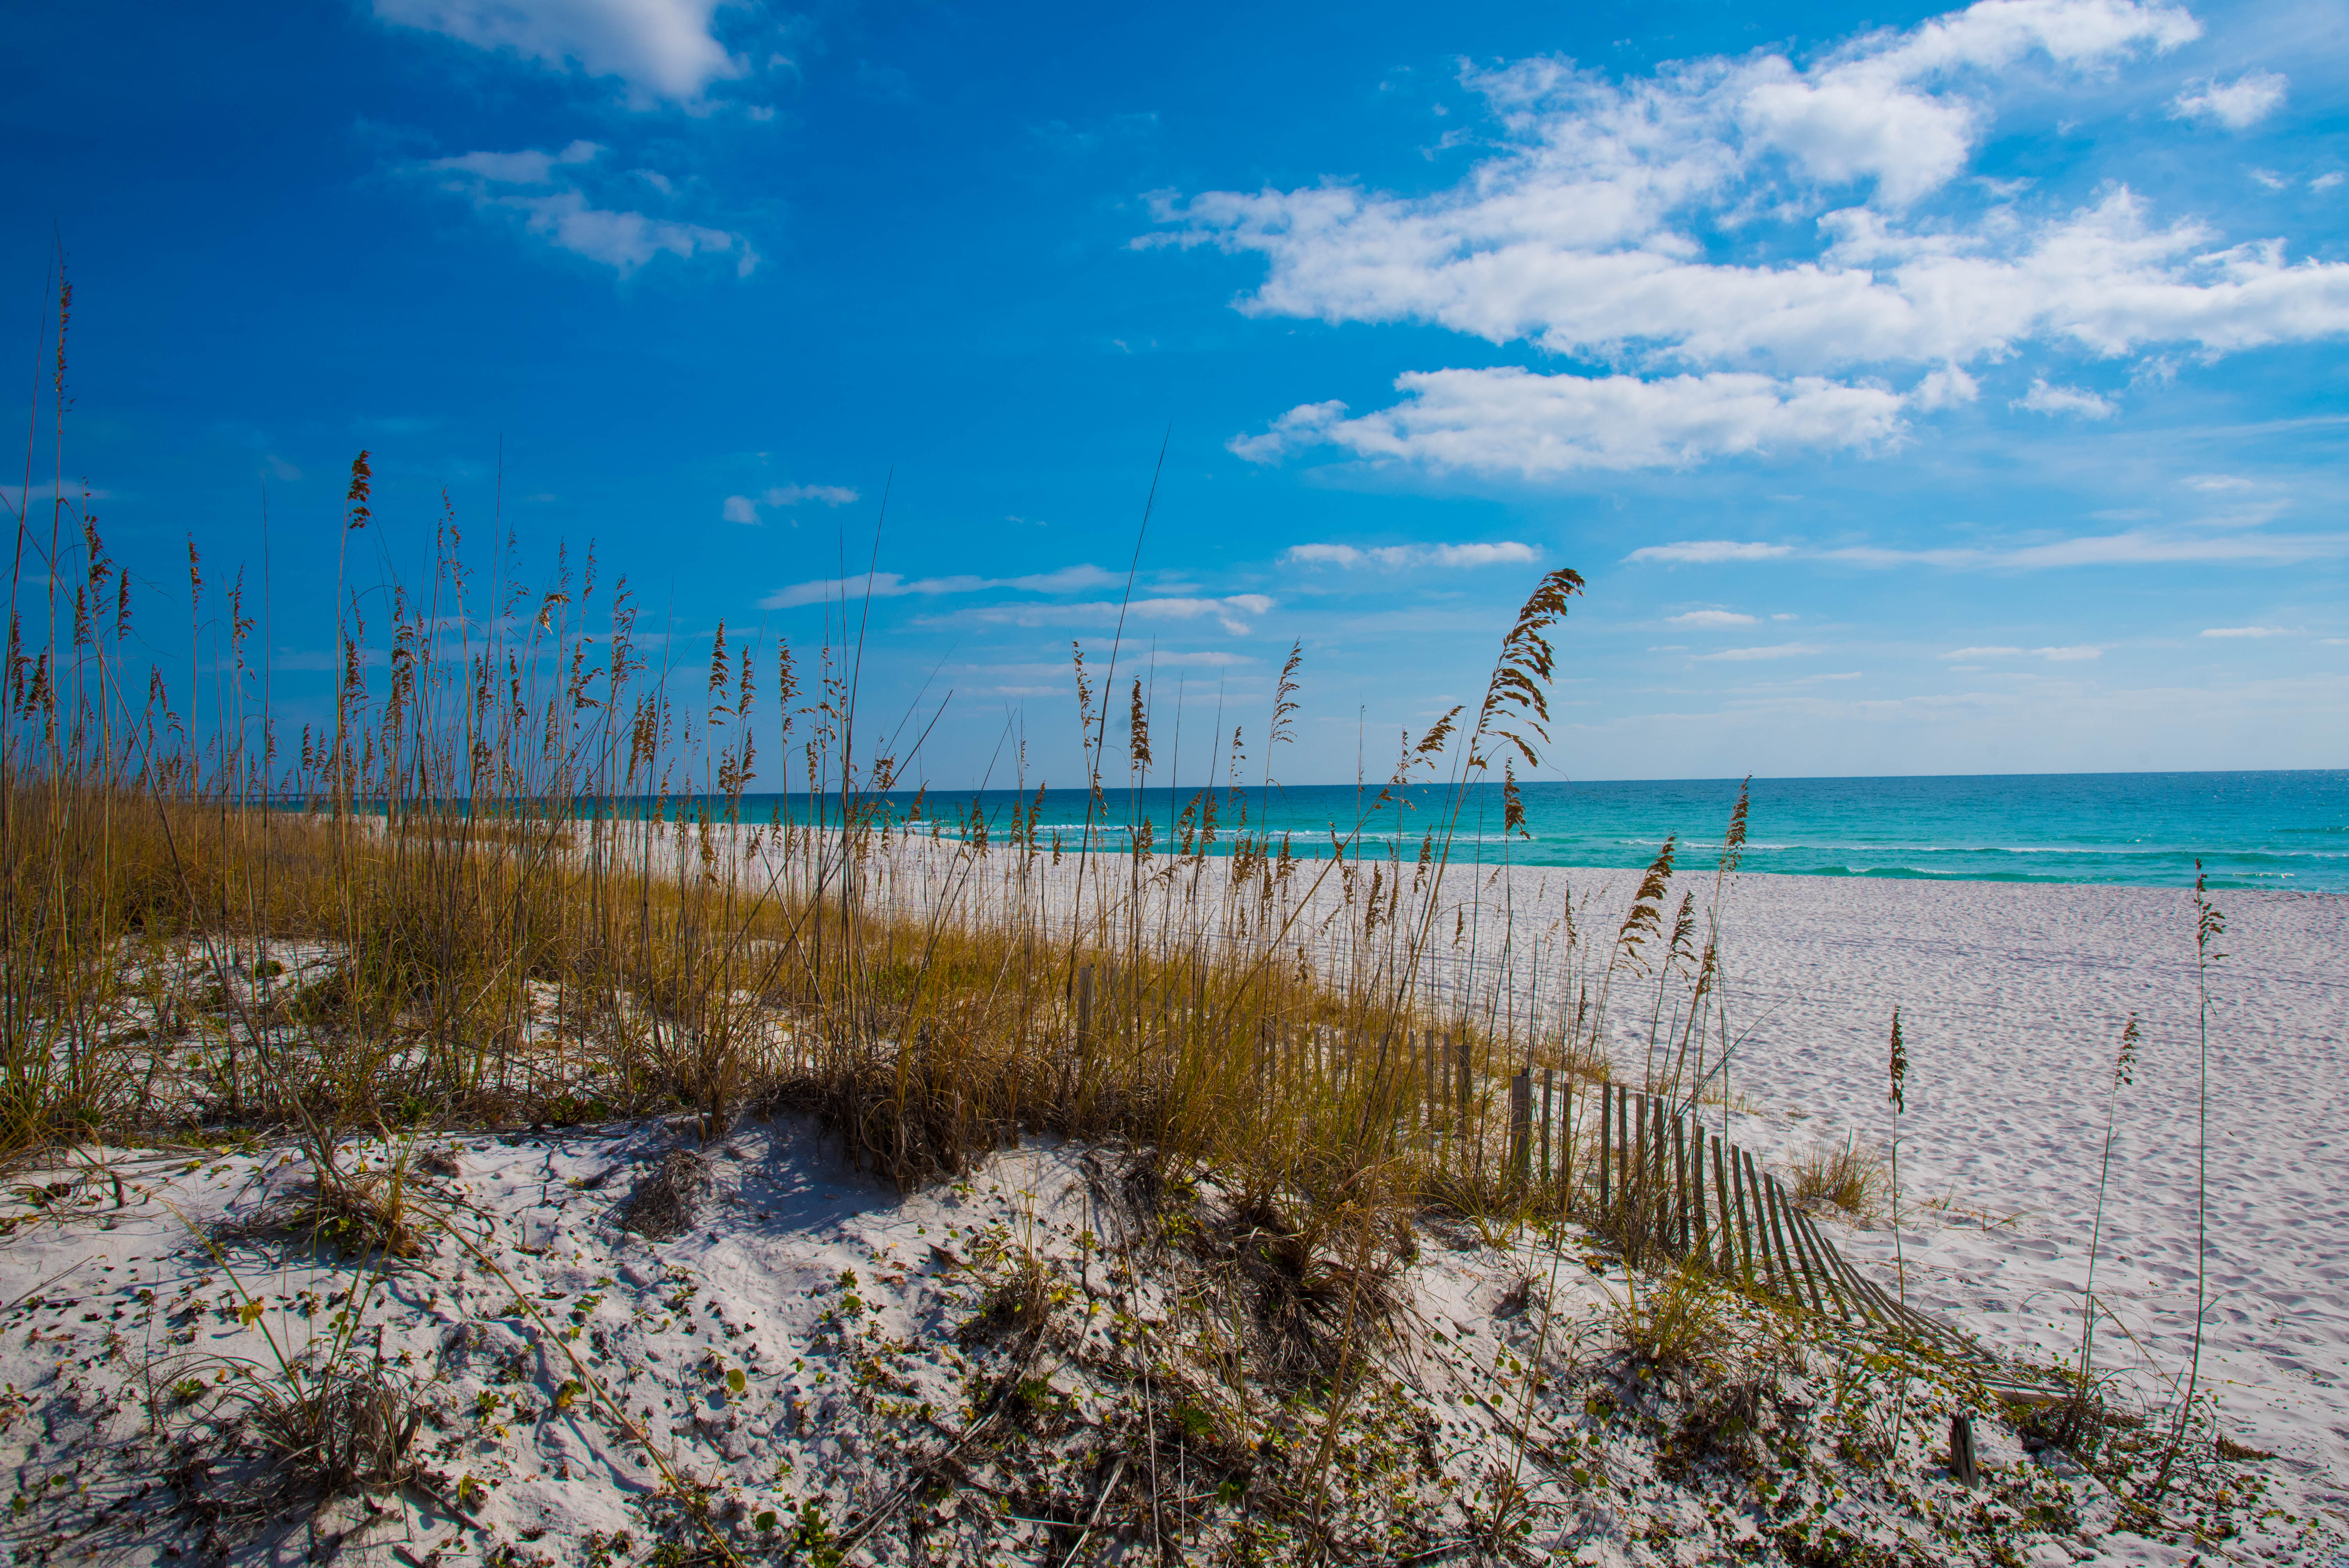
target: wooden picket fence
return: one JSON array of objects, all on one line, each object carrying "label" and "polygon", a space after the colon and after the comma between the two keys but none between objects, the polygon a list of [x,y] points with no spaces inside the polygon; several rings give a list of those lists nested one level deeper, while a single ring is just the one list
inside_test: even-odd
[{"label": "wooden picket fence", "polygon": [[[1499,1145],[1503,1179],[1526,1201],[1580,1219],[1616,1242],[1634,1262],[1661,1257],[1690,1262],[1718,1277],[1960,1364],[1993,1392],[2018,1403],[2045,1403],[2066,1397],[2058,1383],[1996,1355],[1958,1326],[1909,1305],[1847,1260],[1781,1183],[1748,1152],[1704,1127],[1689,1104],[1609,1082],[1593,1085],[1546,1068],[1537,1076],[1529,1068],[1510,1078]],[[1467,1047],[1431,1031],[1418,1047],[1425,1088],[1422,1122],[1439,1157],[1477,1177],[1495,1106],[1486,1107]]]},{"label": "wooden picket fence", "polygon": [[1909,1305],[1847,1261],[1780,1182],[1745,1150],[1705,1128],[1688,1104],[1608,1082],[1592,1087],[1523,1070],[1509,1081],[1506,1152],[1510,1179],[1531,1196],[1547,1197],[1617,1241],[1628,1253],[1684,1260],[1726,1280],[1961,1364],[1987,1387],[2015,1403],[2046,1403],[2064,1397],[2066,1389],[1995,1354],[1955,1325]]},{"label": "wooden picket fence", "polygon": [[[1258,1090],[1306,1080],[1362,1105],[1361,1127],[1381,1127],[1393,1144],[1416,1150],[1436,1180],[1489,1193],[1495,1186],[1530,1206],[1577,1218],[1618,1243],[1630,1261],[1683,1260],[1739,1286],[1959,1363],[2006,1398],[2035,1403],[2064,1398],[2064,1389],[1997,1357],[1956,1326],[1911,1306],[1847,1261],[1784,1187],[1748,1152],[1705,1128],[1688,1102],[1547,1069],[1501,1078],[1462,1036],[1434,1029],[1365,1037],[1320,1025],[1258,1023],[1254,1074]],[[1217,1026],[1179,999],[1143,998],[1112,968],[1097,988],[1092,966],[1071,975],[1071,1094],[1092,1093],[1089,1064],[1104,1029],[1137,1028],[1171,1057],[1195,1031]]]}]

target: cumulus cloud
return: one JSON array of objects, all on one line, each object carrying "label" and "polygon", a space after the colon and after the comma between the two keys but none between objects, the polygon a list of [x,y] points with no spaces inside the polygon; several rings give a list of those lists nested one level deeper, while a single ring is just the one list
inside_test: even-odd
[{"label": "cumulus cloud", "polygon": [[2245,129],[2281,108],[2287,97],[2288,77],[2279,73],[2253,70],[2225,85],[2211,79],[2199,84],[2172,100],[2171,112],[2176,119],[2209,120],[2232,130]]},{"label": "cumulus cloud", "polygon": [[558,70],[576,68],[593,76],[618,77],[626,84],[636,107],[696,100],[713,81],[742,76],[745,67],[714,36],[711,25],[719,0],[374,0],[375,15],[387,23],[437,33],[482,49],[505,50]]},{"label": "cumulus cloud", "polygon": [[891,572],[804,582],[780,589],[759,601],[761,608],[787,608],[817,603],[915,595],[931,596],[1009,589],[1048,593],[1065,593],[1112,586],[1123,579],[1091,564],[1079,564],[1049,573],[1002,578],[959,574],[909,579]]},{"label": "cumulus cloud", "polygon": [[478,211],[506,216],[555,246],[612,268],[624,277],[665,253],[686,258],[715,254],[733,259],[738,275],[747,276],[760,261],[748,238],[739,233],[619,208],[595,206],[579,185],[605,150],[591,142],[574,141],[559,152],[479,150],[410,165],[412,171],[433,180],[443,191],[468,199]]},{"label": "cumulus cloud", "polygon": [[1455,568],[1534,562],[1541,556],[1537,547],[1514,541],[1484,543],[1359,547],[1340,543],[1308,543],[1291,547],[1280,557],[1284,562],[1299,564],[1331,565],[1349,568],[1368,566],[1390,570],[1433,566]]},{"label": "cumulus cloud", "polygon": [[1751,614],[1720,610],[1699,610],[1686,613],[1668,618],[1665,624],[1698,628],[1726,628],[1757,624],[1757,617]]},{"label": "cumulus cloud", "polygon": [[2108,418],[2117,412],[2116,406],[2099,395],[2078,388],[2054,385],[2035,377],[2024,397],[2011,403],[2012,407],[2051,416],[2064,414],[2096,419]]},{"label": "cumulus cloud", "polygon": [[[1247,314],[1340,322],[1419,323],[1616,366],[1612,377],[1547,377],[1526,370],[1449,370],[1405,375],[1397,407],[1358,416],[1333,401],[1301,404],[1231,449],[1259,462],[1326,443],[1366,457],[1540,476],[1586,469],[1671,467],[1754,451],[1884,448],[1901,418],[1976,400],[1981,369],[2041,346],[2107,357],[2175,347],[2206,356],[2349,334],[2349,262],[2290,259],[2281,240],[2236,245],[2203,221],[2158,215],[2128,187],[2110,182],[2078,208],[2031,205],[2024,187],[1955,186],[1993,126],[1995,89],[2028,71],[2053,86],[2177,47],[2200,32],[2184,8],[2122,0],[1984,0],[1909,29],[1865,34],[1803,66],[1777,52],[1688,60],[1625,78],[1551,57],[1464,73],[1497,121],[1496,148],[1448,189],[1413,196],[1345,183],[1156,198],[1160,229],[1135,244],[1210,245],[1262,258],[1263,281],[1237,302]],[[2094,394],[2054,386],[2019,400],[2027,411],[2111,414]],[[1755,259],[1740,232],[1765,213],[1775,236],[1811,224],[1812,240]],[[2231,115],[2282,86],[2256,74],[2204,94]]]},{"label": "cumulus cloud", "polygon": [[1439,469],[1462,469],[1539,478],[1584,469],[1614,470],[1692,464],[1710,458],[1796,449],[1836,449],[1885,442],[1899,434],[1900,397],[1881,387],[1843,385],[1816,377],[1780,379],[1751,373],[1723,372],[1648,380],[1633,376],[1545,375],[1510,366],[1405,373],[1394,383],[1406,400],[1389,408],[1348,419],[1343,404],[1319,404],[1291,410],[1263,435],[1233,443],[1232,450],[1260,462],[1296,447],[1330,443],[1370,459],[1401,459]]},{"label": "cumulus cloud", "polygon": [[790,507],[803,501],[816,501],[832,508],[855,501],[860,496],[855,490],[843,486],[793,484],[769,488],[757,497],[732,495],[725,498],[720,512],[725,521],[758,526],[762,522],[761,507]]}]

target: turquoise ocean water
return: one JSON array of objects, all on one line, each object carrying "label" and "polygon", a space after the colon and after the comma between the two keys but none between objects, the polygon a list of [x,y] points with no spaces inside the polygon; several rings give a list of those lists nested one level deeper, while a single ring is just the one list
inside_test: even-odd
[{"label": "turquoise ocean water", "polygon": [[[2176,885],[2190,882],[2199,857],[2213,885],[2349,893],[2349,770],[1754,779],[1746,870],[1810,875]],[[1669,832],[1699,859],[1720,840],[1740,786],[1736,779],[1533,783],[1523,786],[1528,838],[1504,841],[1499,787],[1470,789],[1454,841],[1454,858],[1528,865],[1644,866]],[[1345,785],[1246,789],[1218,796],[1222,833],[1243,808],[1252,827],[1291,835],[1293,853],[1327,853],[1330,829],[1393,841],[1399,817],[1412,852],[1442,812],[1441,790],[1412,789],[1404,810],[1372,804],[1379,790]],[[1112,791],[1106,834],[1096,818],[1095,846],[1123,847],[1133,823],[1146,818],[1160,849],[1198,786]],[[1019,799],[1010,791],[930,792],[923,815],[961,832],[975,804],[999,839]],[[1035,820],[1041,841],[1057,831],[1069,850],[1084,835],[1085,794],[1049,789]],[[766,820],[772,798],[745,800],[745,817]]]}]

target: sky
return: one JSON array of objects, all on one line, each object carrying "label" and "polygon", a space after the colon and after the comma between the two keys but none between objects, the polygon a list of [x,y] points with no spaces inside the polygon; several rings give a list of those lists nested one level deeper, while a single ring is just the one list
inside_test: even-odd
[{"label": "sky", "polygon": [[[865,616],[864,702],[928,734],[911,772],[942,788],[1005,781],[1021,744],[1030,781],[1081,782],[1071,647],[1149,682],[1163,770],[1179,710],[1186,778],[1233,724],[1260,737],[1292,644],[1305,710],[1274,772],[1298,784],[1385,772],[1398,735],[1479,694],[1499,638],[1542,572],[1572,566],[1588,585],[1561,628],[1547,779],[1868,775],[2349,766],[2349,11],[2340,0],[2219,5],[1992,0],[1964,9],[1767,4],[1121,8],[635,0],[358,0],[193,7],[87,0],[0,13],[11,84],[0,281],[32,394],[58,256],[74,285],[64,469],[145,592],[144,655],[186,681],[186,551],[268,585],[263,630],[284,715],[326,712],[336,583],[418,582],[447,508],[486,567],[539,583],[591,548],[688,669],[715,634],[812,649],[843,595]],[[365,449],[377,478],[371,526],[342,563],[347,467]]]}]

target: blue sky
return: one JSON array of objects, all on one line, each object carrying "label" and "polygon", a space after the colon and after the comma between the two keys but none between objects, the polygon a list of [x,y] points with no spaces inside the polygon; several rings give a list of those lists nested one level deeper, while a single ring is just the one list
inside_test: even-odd
[{"label": "blue sky", "polygon": [[89,480],[109,546],[150,581],[155,656],[184,676],[166,614],[194,533],[212,575],[266,558],[282,707],[320,709],[344,470],[364,446],[380,479],[364,572],[416,577],[447,496],[475,542],[513,535],[531,581],[592,542],[691,666],[712,631],[819,640],[826,583],[861,592],[884,491],[867,700],[892,715],[948,702],[918,767],[939,785],[972,784],[1023,733],[1034,775],[1077,783],[1070,639],[1103,657],[1162,441],[1167,449],[1121,661],[1151,671],[1164,738],[1180,694],[1189,773],[1216,714],[1257,730],[1291,640],[1303,641],[1306,717],[1284,779],[1331,782],[1477,689],[1498,633],[1542,569],[1574,565],[1590,583],[1563,634],[1551,776],[1607,778],[2341,766],[2349,762],[2343,444],[2349,432],[2349,94],[2344,5],[1992,0],[1967,10],[1705,5],[1185,9],[719,5],[708,0],[416,0],[191,8],[94,1],[0,16],[15,74],[1,273],[29,352],[57,240],[76,284],[68,471]]}]

